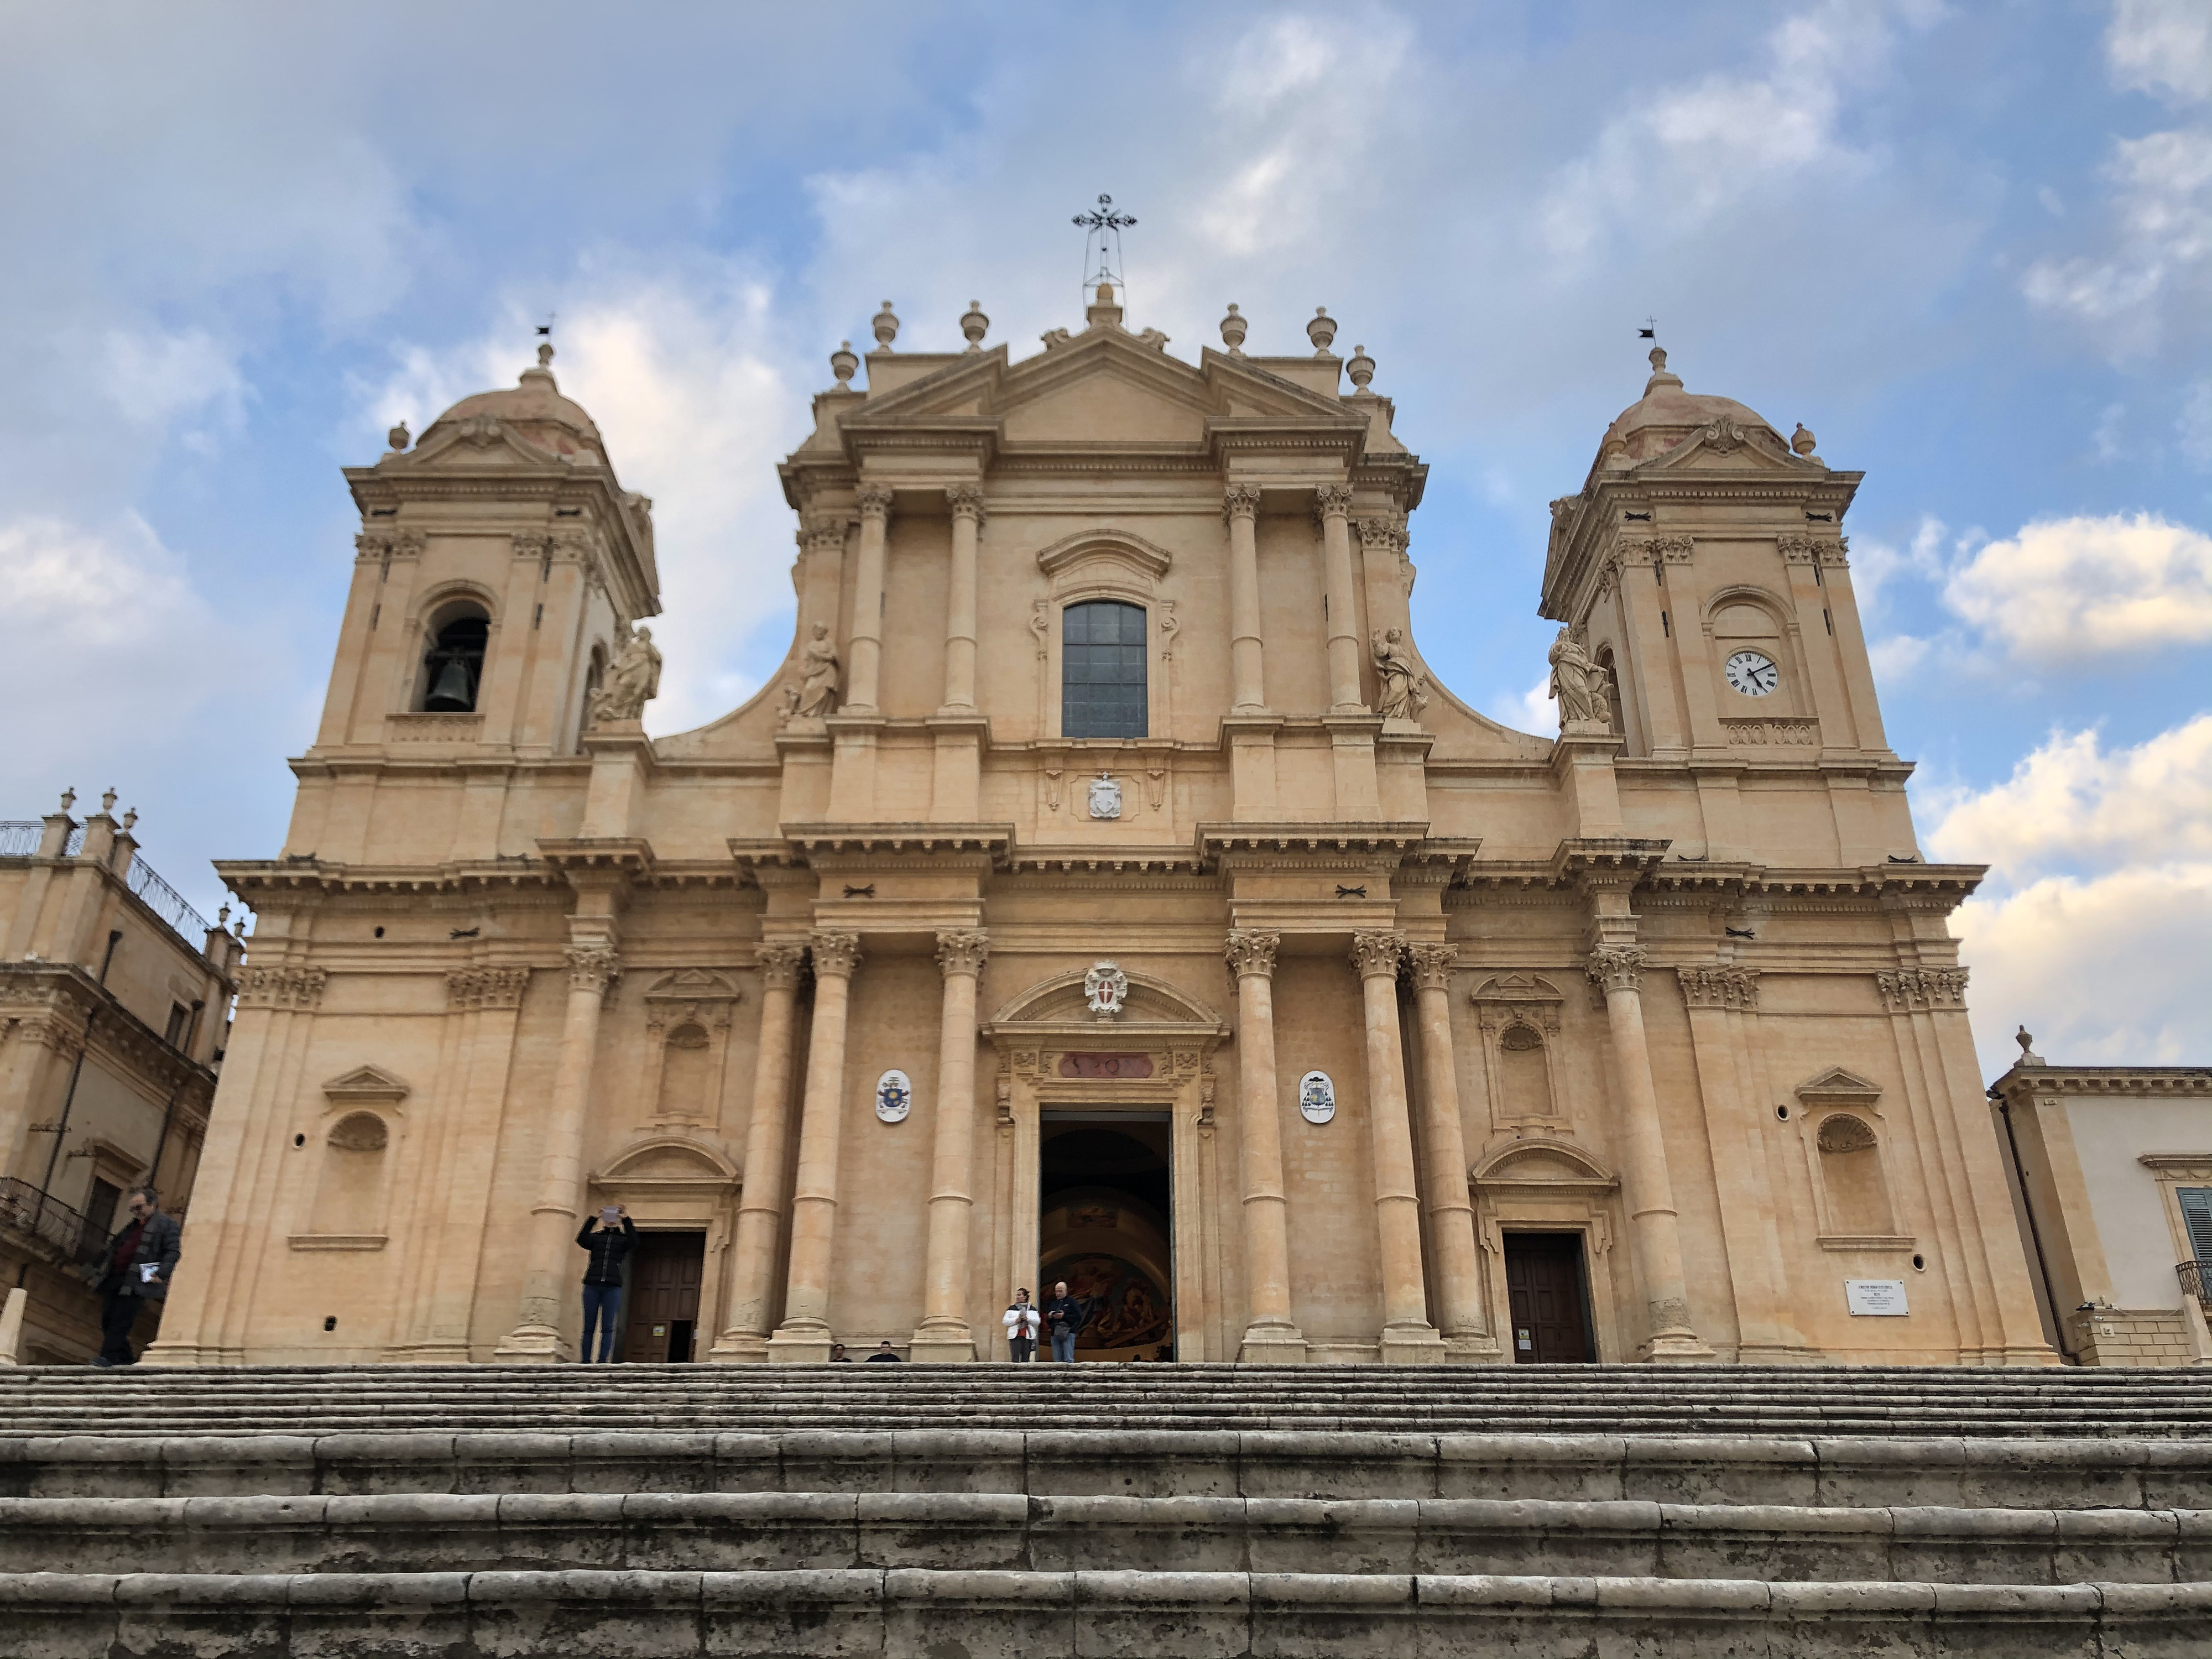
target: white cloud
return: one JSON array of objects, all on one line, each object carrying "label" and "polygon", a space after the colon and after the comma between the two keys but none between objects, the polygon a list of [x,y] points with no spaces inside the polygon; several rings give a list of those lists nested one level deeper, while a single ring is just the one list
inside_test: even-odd
[{"label": "white cloud", "polygon": [[[2069,317],[2097,331],[2118,354],[2141,354],[2152,349],[2172,325],[2172,312],[2201,308],[2212,277],[2212,129],[2187,128],[2118,142],[2105,173],[2114,186],[2110,247],[2100,252],[2061,260],[2039,259],[2023,279],[2023,292],[2037,308]],[[2180,319],[2185,327],[2197,325],[2193,315]]]},{"label": "white cloud", "polygon": [[2107,61],[2114,84],[2124,89],[2149,92],[2189,100],[2212,100],[2212,12],[2199,0],[2116,0],[2112,21],[2106,38]]},{"label": "white cloud", "polygon": [[1943,594],[1948,605],[2019,654],[2067,658],[2212,641],[2212,537],[2146,513],[2132,517],[2080,517],[2031,523],[2011,538],[1987,544],[1948,580]]},{"label": "white cloud", "polygon": [[201,328],[174,335],[113,329],[106,337],[105,392],[119,411],[133,423],[165,426],[179,416],[210,408],[216,424],[234,428],[242,420],[246,386],[232,353]]},{"label": "white cloud", "polygon": [[1558,703],[1550,696],[1548,671],[1524,692],[1516,693],[1504,690],[1495,692],[1484,706],[1483,713],[1515,730],[1546,735],[1556,733],[1559,728]]},{"label": "white cloud", "polygon": [[2193,382],[2177,422],[2177,441],[2185,459],[2199,470],[2212,471],[2212,377]]}]

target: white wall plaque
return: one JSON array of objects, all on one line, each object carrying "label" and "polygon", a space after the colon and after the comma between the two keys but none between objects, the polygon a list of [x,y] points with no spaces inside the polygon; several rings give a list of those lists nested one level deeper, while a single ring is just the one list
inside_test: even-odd
[{"label": "white wall plaque", "polygon": [[912,1103],[912,1088],[908,1076],[901,1070],[892,1069],[883,1073],[876,1088],[875,1109],[878,1119],[886,1123],[897,1123],[904,1121],[910,1112]]},{"label": "white wall plaque", "polygon": [[1100,777],[1091,781],[1088,787],[1088,804],[1090,815],[1093,819],[1111,820],[1119,819],[1122,813],[1122,790],[1121,783],[1107,774],[1102,774]]},{"label": "white wall plaque", "polygon": [[1333,1119],[1335,1109],[1335,1093],[1333,1082],[1324,1072],[1312,1070],[1300,1079],[1298,1100],[1301,1113],[1308,1121],[1316,1124],[1326,1124]]},{"label": "white wall plaque", "polygon": [[1849,1313],[1854,1316],[1903,1316],[1909,1313],[1905,1281],[1898,1280],[1845,1279],[1844,1284]]}]

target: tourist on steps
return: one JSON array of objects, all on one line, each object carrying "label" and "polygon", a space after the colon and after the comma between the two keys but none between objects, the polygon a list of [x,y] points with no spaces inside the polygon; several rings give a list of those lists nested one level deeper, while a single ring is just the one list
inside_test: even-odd
[{"label": "tourist on steps", "polygon": [[1040,1311],[1031,1304],[1028,1290],[1024,1287],[1018,1289],[1015,1300],[1006,1311],[1001,1321],[1006,1330],[1012,1363],[1032,1363],[1041,1323]]},{"label": "tourist on steps", "polygon": [[163,1302],[179,1254],[180,1230],[177,1220],[159,1210],[156,1194],[152,1188],[134,1188],[128,1199],[129,1222],[108,1242],[88,1278],[94,1278],[101,1300],[102,1348],[93,1364],[102,1368],[136,1364],[129,1338],[143,1308],[149,1302]]},{"label": "tourist on steps", "polygon": [[871,1364],[882,1363],[903,1363],[900,1356],[894,1352],[891,1344],[887,1339],[879,1343],[876,1352],[869,1355],[864,1363]]},{"label": "tourist on steps", "polygon": [[609,1363],[615,1345],[623,1293],[623,1264],[635,1242],[636,1230],[624,1206],[603,1207],[596,1218],[586,1218],[574,1242],[591,1254],[583,1285],[584,1325],[579,1352],[579,1361],[589,1364],[595,1323],[599,1327],[599,1364]]},{"label": "tourist on steps", "polygon": [[1088,1311],[1082,1301],[1071,1296],[1066,1280],[1055,1283],[1054,1298],[1042,1309],[1044,1323],[1049,1331],[1054,1363],[1073,1363],[1076,1336],[1085,1323]]}]

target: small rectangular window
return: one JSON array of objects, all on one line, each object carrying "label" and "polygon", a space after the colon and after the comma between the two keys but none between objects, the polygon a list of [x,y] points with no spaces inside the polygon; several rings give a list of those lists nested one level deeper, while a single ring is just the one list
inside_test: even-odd
[{"label": "small rectangular window", "polygon": [[1143,738],[1148,735],[1146,657],[1146,611],[1140,606],[1114,601],[1095,601],[1068,606],[1063,613],[1063,697],[1061,736],[1071,738]]},{"label": "small rectangular window", "polygon": [[2194,1259],[2199,1261],[2212,1261],[2212,1187],[2186,1187],[2177,1188],[2177,1195]]},{"label": "small rectangular window", "polygon": [[179,1046],[189,1026],[191,1012],[185,1005],[173,1003],[167,1018],[164,1040],[172,1047]]}]

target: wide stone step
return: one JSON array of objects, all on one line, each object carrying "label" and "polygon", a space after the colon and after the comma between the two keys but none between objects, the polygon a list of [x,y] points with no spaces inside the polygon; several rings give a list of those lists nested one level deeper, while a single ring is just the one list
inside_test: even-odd
[{"label": "wide stone step", "polygon": [[2059,1586],[1552,1576],[978,1571],[851,1569],[823,1571],[223,1575],[0,1574],[0,1621],[18,1651],[46,1656],[213,1652],[324,1659],[447,1651],[550,1659],[601,1654],[821,1659],[836,1655],[1146,1656],[1148,1659],[1224,1659],[1506,1652],[1536,1659],[1571,1655],[1900,1654],[2201,1656],[2212,1617],[2212,1585],[2087,1583]]},{"label": "wide stone step", "polygon": [[1166,1571],[1637,1577],[2039,1584],[2212,1581],[2212,1511],[1909,1507],[1847,1508],[1607,1502],[1053,1497],[1012,1494],[777,1492],[65,1499],[0,1499],[0,1555],[15,1571],[422,1573],[570,1570],[717,1571],[912,1568],[1061,1572],[1111,1568]]},{"label": "wide stone step", "polygon": [[1030,1495],[1346,1499],[1522,1499],[1789,1505],[1803,1508],[1921,1506],[2093,1510],[2212,1510],[2212,1439],[1449,1435],[1346,1433],[799,1430],[776,1432],[364,1433],[320,1435],[0,1437],[0,1497],[128,1498],[605,1492],[993,1492]]}]

